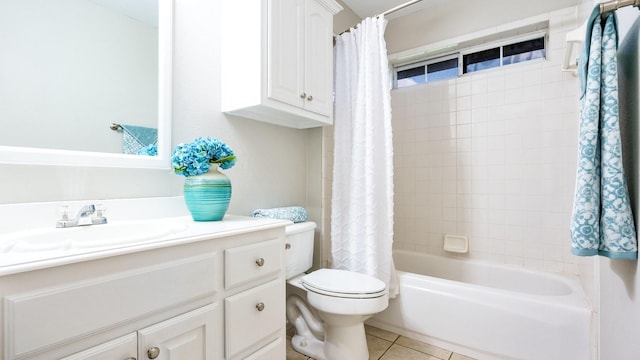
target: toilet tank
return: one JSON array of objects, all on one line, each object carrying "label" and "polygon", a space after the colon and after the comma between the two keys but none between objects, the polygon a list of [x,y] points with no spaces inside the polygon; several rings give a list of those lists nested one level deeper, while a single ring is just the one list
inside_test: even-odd
[{"label": "toilet tank", "polygon": [[285,254],[285,262],[286,278],[289,279],[295,276],[303,273],[312,267],[313,262],[314,242],[314,236],[316,225],[314,222],[302,222],[290,225],[285,228],[286,241]]}]

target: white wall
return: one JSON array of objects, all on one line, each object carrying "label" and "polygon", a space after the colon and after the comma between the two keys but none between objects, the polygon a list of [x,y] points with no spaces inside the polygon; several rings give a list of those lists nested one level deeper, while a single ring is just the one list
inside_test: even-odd
[{"label": "white wall", "polygon": [[334,16],[334,33],[339,34],[348,29],[358,24],[361,20],[353,11],[340,0],[336,0],[344,9]]},{"label": "white wall", "polygon": [[[254,208],[290,205],[305,205],[320,197],[319,192],[308,192],[307,185],[312,178],[321,176],[318,161],[308,161],[309,157],[320,152],[319,131],[290,129],[224,115],[220,111],[220,79],[219,42],[222,31],[218,26],[220,15],[217,2],[205,0],[175,1],[173,112],[173,144],[189,141],[198,136],[220,137],[234,149],[238,157],[238,164],[225,172],[233,181],[233,194],[229,213],[248,215]],[[0,165],[0,203],[127,198],[181,195],[183,178],[166,170],[160,170],[12,165]],[[238,29],[224,31],[229,35]],[[57,214],[51,214],[54,221]]]},{"label": "white wall", "polygon": [[478,0],[474,1],[438,1],[425,5],[425,9],[390,21],[386,30],[387,48],[390,54],[415,48],[425,45],[495,27],[529,17],[576,5],[580,0],[552,0],[530,1]]},{"label": "white wall", "polygon": [[[600,286],[600,359],[636,359],[640,353],[640,343],[636,340],[640,335],[640,272],[637,261],[621,260],[610,260],[606,258],[599,258]],[[640,177],[637,170],[640,168],[639,149],[640,134],[638,124],[640,120],[639,93],[640,86],[638,46],[640,42],[640,18],[638,9],[627,7],[617,11],[620,37],[618,56],[619,70],[621,131],[623,135],[623,155],[625,162],[625,171],[629,180],[630,195],[637,229],[639,224],[640,202]]]}]

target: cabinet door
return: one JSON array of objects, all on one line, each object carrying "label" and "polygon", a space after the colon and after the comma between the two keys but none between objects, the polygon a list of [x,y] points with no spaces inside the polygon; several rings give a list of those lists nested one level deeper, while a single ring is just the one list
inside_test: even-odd
[{"label": "cabinet door", "polygon": [[126,360],[135,359],[137,352],[137,336],[135,332],[130,334],[75,354],[61,359],[62,360],[84,360],[88,359],[95,360]]},{"label": "cabinet door", "polygon": [[304,87],[307,97],[304,105],[306,110],[330,117],[332,117],[333,107],[333,47],[332,43],[333,33],[333,15],[325,8],[320,4],[314,0],[307,0],[305,10],[305,52]]},{"label": "cabinet door", "polygon": [[267,96],[272,99],[280,101],[297,107],[302,108],[305,100],[303,84],[304,68],[303,48],[304,34],[304,26],[303,22],[304,12],[304,0],[269,0],[270,17],[269,22],[268,51],[268,91]]},{"label": "cabinet door", "polygon": [[243,360],[267,360],[282,359],[286,359],[286,347],[284,343],[285,339],[279,337],[278,339],[270,343],[247,357]]},{"label": "cabinet door", "polygon": [[211,304],[138,331],[138,359],[179,360],[204,360],[213,359],[214,343],[215,335],[220,336],[214,323],[216,319],[217,304]]}]

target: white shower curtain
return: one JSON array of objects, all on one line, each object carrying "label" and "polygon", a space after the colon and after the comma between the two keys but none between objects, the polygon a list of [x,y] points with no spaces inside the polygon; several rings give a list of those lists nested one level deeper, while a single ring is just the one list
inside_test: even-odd
[{"label": "white shower curtain", "polygon": [[389,71],[384,33],[387,22],[383,16],[365,19],[358,27],[337,37],[335,53],[335,86],[334,155],[331,230],[332,267],[372,275],[386,283],[391,298],[398,294],[398,288],[392,257],[393,227],[393,158]]}]

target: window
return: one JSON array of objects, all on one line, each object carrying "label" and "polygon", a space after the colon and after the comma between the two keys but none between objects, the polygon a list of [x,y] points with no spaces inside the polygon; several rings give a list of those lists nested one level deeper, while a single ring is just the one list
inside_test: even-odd
[{"label": "window", "polygon": [[511,64],[545,57],[545,41],[544,37],[503,46],[503,65]]},{"label": "window", "polygon": [[500,48],[495,48],[468,54],[463,56],[464,69],[464,73],[472,72],[500,66]]},{"label": "window", "polygon": [[457,57],[451,59],[427,65],[427,74],[428,81],[433,81],[447,79],[459,76],[458,75],[458,61]]},{"label": "window", "polygon": [[476,52],[468,53],[463,55],[463,72],[468,73],[487,69],[541,58],[545,58],[546,53],[545,48],[545,36],[541,36],[535,38],[517,42],[510,43],[493,48]]},{"label": "window", "polygon": [[453,78],[468,73],[538,59],[544,59],[546,55],[546,35],[539,32],[515,39],[503,41],[492,46],[478,47],[463,49],[458,53],[423,60],[409,64],[395,66],[393,70],[394,80],[394,88],[401,88],[441,80]]},{"label": "window", "polygon": [[405,70],[397,71],[397,88],[403,87],[412,86],[417,84],[426,82],[425,70],[425,66],[420,66]]},{"label": "window", "polygon": [[458,64],[458,54],[441,58],[431,59],[418,63],[396,68],[394,72],[395,80],[395,88],[401,88],[434,81],[457,77],[459,75]]}]

